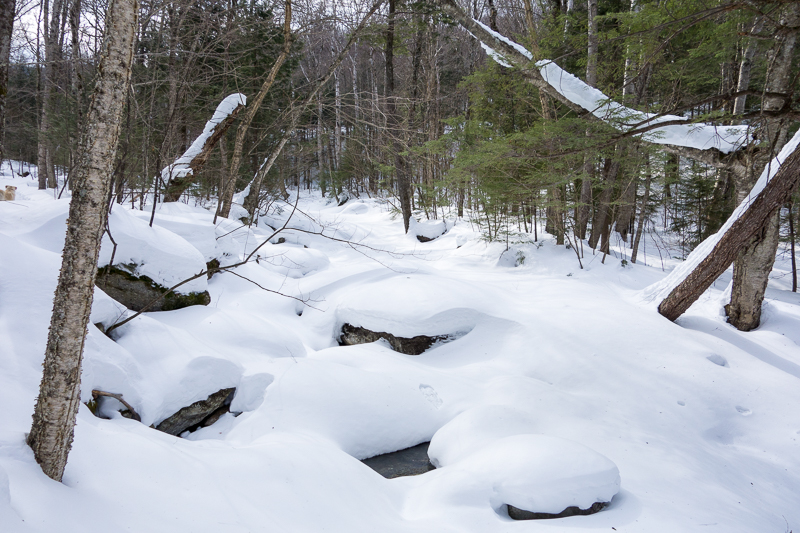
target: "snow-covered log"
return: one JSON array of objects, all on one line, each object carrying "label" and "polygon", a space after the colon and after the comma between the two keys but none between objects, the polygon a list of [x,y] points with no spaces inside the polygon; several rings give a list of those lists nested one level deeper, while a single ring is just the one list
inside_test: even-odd
[{"label": "snow-covered log", "polygon": [[487,54],[500,64],[507,67],[516,66],[530,83],[582,116],[595,117],[611,125],[627,136],[635,135],[650,143],[659,144],[667,151],[691,158],[719,168],[729,168],[740,165],[735,154],[751,140],[746,126],[718,126],[706,124],[690,123],[687,118],[673,115],[654,115],[626,107],[613,101],[607,96],[559,67],[553,61],[543,60],[532,63],[533,56],[527,49],[466,14],[454,0],[439,0],[439,6],[479,41]]},{"label": "snow-covered log", "polygon": [[219,104],[211,118],[206,124],[203,131],[181,157],[162,170],[161,177],[166,185],[164,197],[164,202],[176,202],[194,179],[194,173],[204,165],[211,151],[230,127],[239,112],[246,104],[246,95],[239,93],[235,93],[228,96]]},{"label": "snow-covered log", "polygon": [[704,241],[688,256],[687,260],[661,281],[645,289],[643,294],[646,300],[659,303],[658,312],[670,320],[675,320],[689,308],[734,261],[739,251],[760,232],[769,218],[788,200],[800,181],[800,131],[784,147],[776,158],[767,165],[750,194],[737,208],[718,232]]}]

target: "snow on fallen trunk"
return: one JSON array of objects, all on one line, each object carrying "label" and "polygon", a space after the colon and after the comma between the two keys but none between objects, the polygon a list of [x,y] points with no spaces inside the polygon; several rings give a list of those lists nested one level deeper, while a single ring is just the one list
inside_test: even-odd
[{"label": "snow on fallen trunk", "polygon": [[189,184],[191,180],[180,180],[191,175],[204,164],[212,148],[230,126],[239,110],[246,105],[246,96],[241,93],[235,93],[226,97],[217,107],[211,119],[207,122],[203,131],[181,157],[162,170],[161,177],[167,185],[167,190],[164,201],[167,202],[176,200]]},{"label": "snow on fallen trunk", "polygon": [[[557,92],[569,101],[623,132],[628,132],[640,129],[649,128],[661,123],[688,122],[684,124],[671,124],[651,129],[640,135],[643,140],[651,143],[678,146],[703,150],[714,148],[723,153],[730,153],[739,149],[749,142],[748,128],[744,126],[719,126],[704,124],[689,123],[686,117],[671,115],[660,116],[631,109],[613,101],[601,91],[588,85],[575,76],[562,69],[551,60],[540,60],[535,63],[543,79]],[[479,21],[472,19],[474,23],[497,40],[509,46],[528,60],[532,60],[532,55],[527,49],[493,30]],[[483,41],[480,37],[476,37],[490,57],[504,67],[510,67],[514,63],[513,59],[499,52]]]},{"label": "snow on fallen trunk", "polygon": [[[750,193],[735,210],[719,231],[705,240],[690,253],[687,259],[662,280],[644,289],[640,295],[645,302],[659,302],[659,312],[673,320],[682,314],[702,293],[731,263],[742,243],[750,239],[749,230],[757,231],[763,224],[759,223],[760,217],[765,219],[787,199],[782,196],[790,195],[800,177],[794,166],[800,165],[800,131],[798,131],[775,158],[767,165]],[[672,304],[668,299],[675,299],[681,291],[686,292],[690,277],[701,278],[694,281],[697,287],[691,287],[695,298],[690,301]],[[720,256],[718,260],[714,261],[716,255]],[[705,283],[704,289],[699,287]]]},{"label": "snow on fallen trunk", "polygon": [[[150,227],[147,222],[132,215],[124,208],[117,206],[109,215],[109,228],[114,241],[117,245],[116,252],[108,234],[104,234],[98,264],[99,268],[109,265],[113,251],[113,266],[120,267],[137,277],[146,276],[156,283],[164,287],[170,287],[206,269],[205,259],[199,251],[182,237],[164,228],[157,226]],[[207,278],[203,276],[180,287],[175,291],[184,294],[207,291]]]}]

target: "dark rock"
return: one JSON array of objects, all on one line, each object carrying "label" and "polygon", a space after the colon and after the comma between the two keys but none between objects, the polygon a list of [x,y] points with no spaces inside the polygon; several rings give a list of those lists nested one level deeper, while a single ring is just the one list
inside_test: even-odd
[{"label": "dark rock", "polygon": [[418,241],[423,243],[428,242],[435,240],[435,239],[439,237],[430,238],[422,235],[418,235],[416,236],[418,240]]},{"label": "dark rock", "polygon": [[214,422],[205,423],[209,419],[216,416],[215,421],[228,410],[235,393],[236,388],[226,388],[214,393],[204,400],[199,401],[181,409],[158,424],[154,429],[177,436],[188,430],[191,431],[203,426],[210,425]]},{"label": "dark rock", "polygon": [[207,276],[210,281],[213,275],[217,273],[220,266],[220,261],[216,258],[206,263],[207,269]]},{"label": "dark rock", "polygon": [[515,520],[553,519],[581,515],[588,515],[596,513],[604,509],[608,504],[608,502],[596,502],[587,509],[581,509],[576,506],[569,507],[557,514],[533,512],[520,509],[507,504],[508,513],[509,517]]},{"label": "dark rock", "polygon": [[428,454],[429,441],[416,446],[393,452],[376,456],[363,460],[362,462],[386,478],[390,479],[398,477],[418,475],[436,469],[429,461]]},{"label": "dark rock", "polygon": [[[112,298],[132,310],[139,311],[156,298],[164,293],[169,289],[156,283],[150,278],[146,276],[135,276],[131,272],[135,269],[135,265],[116,265],[99,268],[96,280],[96,284]],[[161,298],[158,302],[148,309],[148,311],[165,311],[179,309],[193,305],[207,305],[211,302],[208,291],[185,294],[172,292]]]},{"label": "dark rock", "polygon": [[448,335],[431,337],[421,335],[410,338],[398,337],[386,332],[376,332],[360,327],[344,323],[339,341],[340,345],[346,346],[362,344],[374,342],[382,338],[388,341],[393,349],[398,352],[409,355],[420,355],[438,341],[451,339]]}]

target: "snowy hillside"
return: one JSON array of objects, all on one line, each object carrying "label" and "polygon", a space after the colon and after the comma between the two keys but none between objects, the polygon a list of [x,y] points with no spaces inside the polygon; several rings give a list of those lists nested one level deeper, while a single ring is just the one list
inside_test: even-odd
[{"label": "snowy hillside", "polygon": [[[406,532],[605,531],[661,533],[692,532],[785,532],[800,530],[800,298],[786,289],[787,256],[778,258],[760,329],[745,334],[727,325],[721,312],[727,274],[675,325],[642,302],[640,290],[662,279],[679,261],[664,258],[651,241],[637,265],[623,265],[618,257],[593,256],[586,245],[582,270],[574,253],[546,237],[542,243],[487,244],[466,220],[419,223],[413,233],[434,239],[423,244],[377,199],[352,199],[343,204],[303,192],[289,227],[258,250],[258,261],[198,281],[191,290],[209,291],[211,304],[144,314],[107,335],[90,325],[83,362],[82,402],[91,401],[93,388],[123,395],[141,417],[141,423],[112,412],[112,419],[99,419],[82,404],[63,485],[45,477],[25,442],[38,389],[69,200],[37,189],[32,177],[12,176],[4,163],[0,186],[17,185],[17,200],[0,205],[0,532],[158,531],[203,532]],[[166,286],[199,272],[211,258],[229,266],[259,247],[291,213],[294,198],[250,229],[226,218],[213,225],[214,211],[183,204],[162,204],[150,229],[148,213],[114,205],[110,231],[122,241],[114,261],[139,265],[141,273]],[[179,438],[150,428],[179,409],[230,386],[237,389],[229,410],[215,423]],[[387,480],[359,460],[427,442],[435,471]],[[401,337],[443,337],[420,356],[398,353],[385,341],[343,347],[337,343],[344,323]],[[504,505],[550,512],[612,500],[597,514],[547,520],[513,521]],[[91,322],[109,327],[129,312],[97,289]],[[100,260],[112,260],[106,239]]]}]

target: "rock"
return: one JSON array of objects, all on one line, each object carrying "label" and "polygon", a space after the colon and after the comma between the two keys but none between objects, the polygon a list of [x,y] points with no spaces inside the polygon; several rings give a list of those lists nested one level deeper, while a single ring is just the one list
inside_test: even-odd
[{"label": "rock", "polygon": [[596,513],[607,507],[608,503],[604,502],[596,502],[587,509],[581,509],[575,506],[569,507],[563,511],[556,514],[532,512],[527,511],[507,504],[508,513],[509,517],[515,520],[551,519],[556,518],[561,518],[580,515],[588,515]]},{"label": "rock", "polygon": [[421,235],[417,235],[416,238],[417,236],[418,241],[422,243],[429,242],[435,240],[439,236],[431,238]]},{"label": "rock", "polygon": [[410,338],[398,337],[386,332],[375,332],[362,327],[345,324],[343,324],[339,341],[340,345],[347,346],[369,343],[382,339],[388,341],[393,349],[398,352],[409,355],[420,355],[433,345],[436,341],[448,340],[449,336],[433,336],[435,337],[421,335]]},{"label": "rock", "polygon": [[217,273],[220,266],[220,261],[216,258],[211,260],[206,263],[207,271],[207,276],[210,281],[213,275]]},{"label": "rock", "polygon": [[[169,289],[160,285],[147,276],[135,276],[130,272],[135,270],[135,265],[116,265],[114,266],[105,266],[98,269],[96,284],[113,299],[134,311],[138,311]],[[147,310],[150,311],[165,311],[179,309],[193,305],[208,305],[211,297],[207,291],[184,294],[171,292]]]},{"label": "rock", "polygon": [[436,469],[430,462],[427,453],[429,441],[415,446],[394,452],[389,453],[376,456],[363,460],[362,462],[386,478],[390,479],[398,477],[418,475]]},{"label": "rock", "polygon": [[216,416],[214,421],[227,412],[236,390],[235,388],[227,388],[217,391],[204,400],[199,401],[181,409],[158,424],[154,429],[177,436],[188,430],[191,431],[199,427],[213,424],[205,422]]}]

